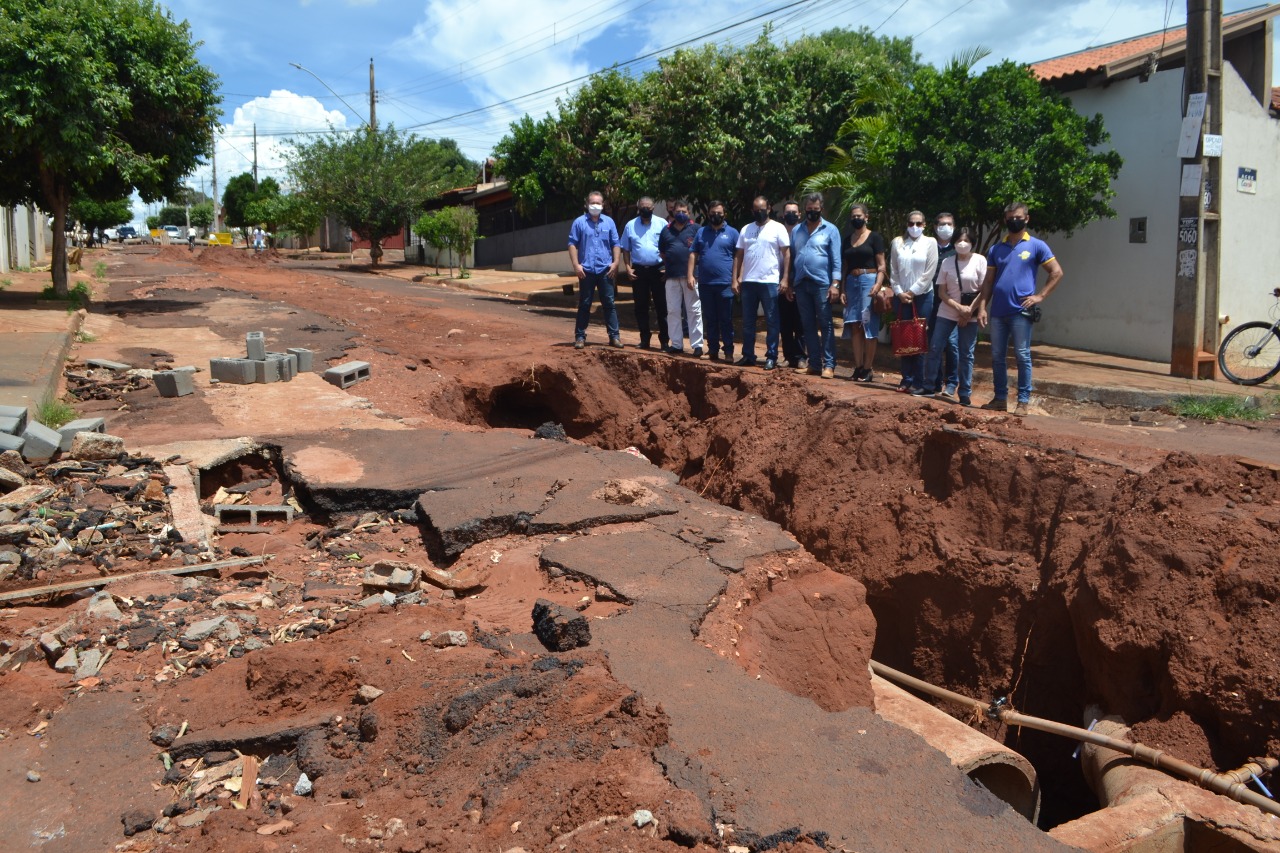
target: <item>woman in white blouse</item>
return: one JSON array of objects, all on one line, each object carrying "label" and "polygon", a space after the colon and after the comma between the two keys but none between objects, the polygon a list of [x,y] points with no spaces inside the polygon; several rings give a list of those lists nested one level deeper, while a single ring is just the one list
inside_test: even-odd
[{"label": "woman in white blouse", "polygon": [[[918,210],[908,214],[905,233],[892,241],[890,255],[890,285],[896,297],[895,307],[898,320],[909,320],[915,317],[927,319],[932,309],[934,272],[937,268],[938,247],[935,238],[924,235],[925,216]],[[922,396],[925,392],[925,353],[901,357],[902,380],[896,390],[902,393],[914,392]]]},{"label": "woman in white blouse", "polygon": [[935,376],[940,365],[948,339],[953,329],[957,330],[959,349],[958,377],[960,388],[948,387],[938,392],[937,398],[954,399],[958,389],[960,405],[970,406],[971,398],[974,354],[978,331],[977,318],[972,315],[972,307],[981,289],[987,270],[987,258],[974,252],[972,231],[967,227],[961,227],[954,241],[956,254],[940,262],[936,285],[936,298],[941,301],[927,360],[925,375]]}]

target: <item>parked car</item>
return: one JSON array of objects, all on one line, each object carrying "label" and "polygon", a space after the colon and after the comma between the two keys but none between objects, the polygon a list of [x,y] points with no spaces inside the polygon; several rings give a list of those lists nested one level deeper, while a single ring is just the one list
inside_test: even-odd
[{"label": "parked car", "polygon": [[185,241],[181,227],[174,225],[164,225],[163,228],[172,243],[180,243]]},{"label": "parked car", "polygon": [[135,239],[139,236],[136,230],[132,225],[124,225],[116,228],[116,239],[122,243],[130,239]]}]

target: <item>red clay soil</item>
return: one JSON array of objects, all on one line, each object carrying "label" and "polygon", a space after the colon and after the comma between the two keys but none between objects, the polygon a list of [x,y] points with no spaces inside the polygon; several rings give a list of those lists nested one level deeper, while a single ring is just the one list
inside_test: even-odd
[{"label": "red clay soil", "polygon": [[[326,315],[351,343],[320,347],[325,360],[369,360],[374,377],[354,389],[378,408],[411,421],[473,429],[561,423],[570,437],[606,448],[634,446],[697,493],[780,523],[815,557],[748,566],[701,628],[700,640],[764,679],[832,710],[863,702],[858,681],[841,678],[841,647],[868,642],[874,612],[875,658],[983,700],[1007,694],[1020,710],[1078,724],[1091,703],[1124,717],[1142,737],[1187,759],[1227,769],[1255,754],[1280,755],[1278,630],[1280,490],[1276,472],[1223,457],[1167,454],[1138,445],[1047,436],[1031,424],[835,383],[626,351],[574,351],[564,344],[571,319],[501,310],[413,285],[400,294],[290,269],[250,253],[168,246],[156,259],[217,269],[219,287],[299,307],[299,323]],[[170,811],[166,834],[141,834],[130,849],[245,850],[571,850],[588,851],[710,849],[721,843],[697,798],[668,782],[651,752],[666,741],[665,713],[623,688],[596,652],[543,657],[513,641],[537,596],[607,614],[618,606],[538,569],[534,539],[481,544],[462,559],[483,561],[496,549],[512,561],[511,579],[472,602],[433,595],[404,614],[352,608],[342,599],[303,599],[304,584],[350,586],[360,575],[343,553],[370,560],[420,546],[416,531],[383,517],[373,528],[306,545],[323,526],[299,521],[275,536],[230,538],[220,544],[282,553],[267,571],[195,583],[172,578],[118,590],[127,610],[161,631],[148,647],[123,649],[108,678],[75,687],[42,665],[0,675],[5,758],[0,794],[8,802],[95,800],[95,812]],[[241,811],[237,785],[213,784],[200,802],[176,800],[180,781],[209,770],[210,761],[173,750],[169,784],[151,736],[185,722],[197,737],[225,733],[222,761],[272,781]],[[1069,744],[1028,734],[994,731],[1032,756],[1048,789],[1049,821],[1079,814],[1084,798]],[[275,606],[253,610],[243,637],[179,645],[184,628],[215,613],[214,599],[238,591],[269,594]],[[44,850],[101,850],[122,840],[119,818],[95,824],[39,826]],[[847,615],[848,634],[825,637],[827,669],[810,668],[815,607]],[[0,627],[6,639],[62,621],[58,607],[20,607]],[[160,429],[164,414],[141,404],[115,419],[124,434]],[[303,769],[338,796],[298,797],[292,789]],[[209,286],[208,279],[171,279],[155,292],[160,299]],[[466,630],[469,646],[437,649],[419,635]],[[0,831],[28,840],[34,818],[9,810]],[[114,721],[102,736],[83,737],[88,712]],[[223,320],[216,331],[233,341],[252,329]],[[773,850],[816,850],[807,840],[776,839]],[[386,691],[369,705],[354,704],[362,684]],[[636,827],[630,817],[639,808],[651,809],[658,826]],[[116,637],[111,626],[87,626],[79,638]],[[43,782],[26,782],[26,769],[46,768]],[[272,640],[262,651],[246,648],[250,636]],[[213,801],[227,807],[195,819]]]}]

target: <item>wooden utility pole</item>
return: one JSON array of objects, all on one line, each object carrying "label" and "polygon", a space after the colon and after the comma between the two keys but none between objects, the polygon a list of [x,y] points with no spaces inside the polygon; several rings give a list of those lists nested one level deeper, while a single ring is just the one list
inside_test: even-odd
[{"label": "wooden utility pole", "polygon": [[374,61],[371,56],[369,70],[369,95],[370,117],[369,123],[371,131],[376,131],[377,126],[376,115],[376,94],[374,78]]},{"label": "wooden utility pole", "polygon": [[1180,143],[1181,170],[1174,294],[1174,308],[1170,374],[1188,378],[1213,378],[1216,370],[1220,228],[1220,157],[1205,157],[1202,140],[1205,133],[1222,134],[1222,74],[1221,0],[1188,0],[1184,79],[1183,128]]},{"label": "wooden utility pole", "polygon": [[256,129],[256,121],[253,125],[253,140],[252,144],[253,158],[253,178],[255,192],[258,188],[258,160],[257,153],[258,151]]},{"label": "wooden utility pole", "polygon": [[217,168],[216,161],[216,138],[215,136],[213,151],[211,158],[212,166],[212,189],[214,214],[213,227],[214,232],[221,232],[220,204],[218,194]]}]

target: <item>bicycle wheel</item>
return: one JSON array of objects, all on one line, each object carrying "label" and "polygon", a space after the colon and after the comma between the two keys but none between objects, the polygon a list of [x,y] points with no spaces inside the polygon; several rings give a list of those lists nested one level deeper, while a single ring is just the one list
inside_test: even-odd
[{"label": "bicycle wheel", "polygon": [[1234,383],[1252,386],[1266,381],[1280,371],[1280,337],[1273,329],[1273,325],[1263,321],[1253,321],[1239,326],[1232,330],[1223,341],[1218,351],[1218,363],[1223,374]]}]

